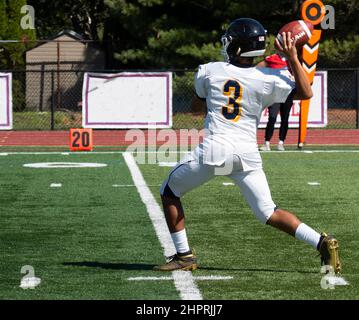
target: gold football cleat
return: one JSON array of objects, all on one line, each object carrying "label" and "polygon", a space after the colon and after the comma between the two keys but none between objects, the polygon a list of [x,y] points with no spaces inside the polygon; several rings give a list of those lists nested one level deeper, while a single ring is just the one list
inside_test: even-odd
[{"label": "gold football cleat", "polygon": [[319,251],[321,256],[321,261],[322,265],[327,265],[332,266],[335,273],[336,274],[340,273],[342,269],[341,263],[339,258],[339,254],[338,250],[339,246],[338,244],[338,240],[333,237],[335,236],[324,234],[326,233],[322,233],[322,239],[319,247]]},{"label": "gold football cleat", "polygon": [[152,269],[155,271],[166,271],[183,270],[188,271],[195,270],[198,268],[197,259],[195,255],[191,253],[190,253],[186,255],[181,256],[183,255],[176,254],[168,258],[168,260],[166,264],[156,266]]}]

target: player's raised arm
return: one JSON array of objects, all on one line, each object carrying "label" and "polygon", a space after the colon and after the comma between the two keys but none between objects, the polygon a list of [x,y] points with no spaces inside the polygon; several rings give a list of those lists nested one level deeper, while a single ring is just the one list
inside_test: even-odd
[{"label": "player's raised arm", "polygon": [[313,95],[312,89],[308,78],[306,73],[301,64],[298,58],[296,46],[296,40],[291,40],[291,34],[289,31],[288,33],[282,32],[283,46],[279,43],[278,39],[275,40],[277,47],[286,57],[291,68],[293,76],[294,76],[296,85],[296,93],[293,99],[302,100],[310,99]]}]

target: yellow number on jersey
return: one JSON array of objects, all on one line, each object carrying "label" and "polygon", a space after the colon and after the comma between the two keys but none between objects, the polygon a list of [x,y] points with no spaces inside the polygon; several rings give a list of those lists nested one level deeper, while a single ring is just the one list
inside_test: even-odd
[{"label": "yellow number on jersey", "polygon": [[228,80],[225,84],[223,88],[223,93],[224,95],[229,97],[228,102],[226,106],[222,107],[222,113],[225,118],[234,122],[238,121],[241,115],[242,109],[241,103],[243,92],[241,85],[236,81],[234,80]]}]

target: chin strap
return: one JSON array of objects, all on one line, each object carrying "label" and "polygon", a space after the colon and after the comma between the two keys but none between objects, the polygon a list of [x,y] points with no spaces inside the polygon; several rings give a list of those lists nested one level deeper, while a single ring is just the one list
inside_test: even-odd
[{"label": "chin strap", "polygon": [[221,38],[222,45],[223,47],[221,51],[222,54],[226,62],[230,62],[230,58],[227,52],[228,47],[232,41],[232,37],[231,36],[223,35]]}]

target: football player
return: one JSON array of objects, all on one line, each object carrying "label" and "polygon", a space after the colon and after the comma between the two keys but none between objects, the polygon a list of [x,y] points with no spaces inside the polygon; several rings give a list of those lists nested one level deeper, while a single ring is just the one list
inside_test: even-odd
[{"label": "football player", "polygon": [[195,88],[198,98],[206,102],[207,106],[206,124],[207,134],[202,143],[176,165],[162,185],[160,192],[167,224],[177,253],[169,259],[167,263],[154,267],[157,271],[195,270],[198,266],[196,257],[190,249],[186,235],[184,211],[180,199],[183,195],[206,182],[217,174],[224,174],[231,178],[240,189],[245,199],[255,215],[263,224],[267,224],[309,244],[320,252],[322,264],[331,265],[337,274],[341,269],[338,252],[338,242],[333,236],[319,233],[301,221],[293,214],[276,206],[272,199],[267,180],[262,168],[262,160],[258,149],[256,137],[258,123],[265,107],[277,103],[284,103],[290,95],[299,100],[312,98],[313,93],[307,76],[298,59],[295,41],[291,41],[291,34],[282,33],[283,45],[277,44],[281,52],[287,59],[292,71],[293,80],[281,69],[257,68],[253,65],[254,58],[265,53],[266,31],[258,21],[246,17],[233,21],[222,38],[224,52],[227,62],[217,62],[200,65],[195,77]]}]

